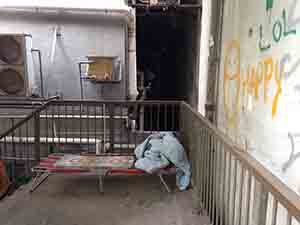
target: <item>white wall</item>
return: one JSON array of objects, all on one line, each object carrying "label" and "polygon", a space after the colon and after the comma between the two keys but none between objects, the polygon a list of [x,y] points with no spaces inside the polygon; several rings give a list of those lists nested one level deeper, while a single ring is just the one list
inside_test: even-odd
[{"label": "white wall", "polygon": [[[78,62],[82,61],[86,61],[86,56],[93,55],[119,57],[123,66],[122,82],[117,83],[93,83],[89,81],[83,81],[84,91],[84,98],[89,99],[107,100],[118,99],[126,99],[126,84],[127,74],[125,65],[126,39],[126,24],[124,18],[115,18],[99,16],[77,15],[50,15],[39,13],[7,12],[1,11],[0,16],[0,33],[24,33],[32,35],[33,47],[41,50],[43,67],[44,79],[45,96],[52,96],[58,94],[62,95],[65,99],[80,99],[80,86]],[[51,58],[52,46],[54,38],[54,29],[60,27],[61,36],[57,38],[54,57],[51,63]],[[39,66],[36,55],[34,55],[36,84],[40,84],[39,74],[38,72]]]},{"label": "white wall", "polygon": [[73,8],[78,8],[87,9],[85,8],[94,9],[109,9],[124,10],[128,10],[128,7],[126,5],[124,0],[111,0],[107,1],[101,0],[86,0],[82,1],[78,0],[1,0],[0,3],[0,7],[16,7],[14,6],[21,7],[19,6],[26,7],[52,7]]},{"label": "white wall", "polygon": [[[300,52],[300,3],[296,0],[274,0],[267,11],[267,0],[225,0],[221,63],[220,74],[219,105],[218,126],[238,143],[267,165],[275,173],[287,182],[287,184],[300,194],[300,178],[298,174],[300,169],[300,156],[297,160],[297,153],[300,153]],[[291,157],[293,148],[295,153]],[[288,163],[290,156],[292,160]]]}]

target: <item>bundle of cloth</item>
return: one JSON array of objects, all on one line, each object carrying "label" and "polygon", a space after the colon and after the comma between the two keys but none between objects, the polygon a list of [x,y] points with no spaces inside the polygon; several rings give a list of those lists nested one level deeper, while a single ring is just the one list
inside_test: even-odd
[{"label": "bundle of cloth", "polygon": [[189,185],[191,177],[191,168],[185,151],[183,146],[178,140],[173,132],[160,132],[151,135],[141,144],[135,149],[135,153],[137,160],[135,163],[135,167],[144,171],[151,174],[155,173],[161,169],[165,168],[173,164],[176,168],[176,183],[179,189],[182,191],[187,189]]}]

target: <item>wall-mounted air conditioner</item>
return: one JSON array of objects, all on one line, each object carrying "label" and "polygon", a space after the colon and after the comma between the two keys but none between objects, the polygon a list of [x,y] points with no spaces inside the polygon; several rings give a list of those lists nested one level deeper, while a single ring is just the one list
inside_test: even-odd
[{"label": "wall-mounted air conditioner", "polygon": [[28,74],[28,63],[27,58],[28,50],[26,40],[26,36],[23,34],[0,34],[0,95],[11,96],[25,96],[29,95]]}]

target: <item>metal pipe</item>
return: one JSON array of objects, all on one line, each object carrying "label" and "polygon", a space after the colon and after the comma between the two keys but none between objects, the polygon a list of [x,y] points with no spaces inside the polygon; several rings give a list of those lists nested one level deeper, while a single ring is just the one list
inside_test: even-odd
[{"label": "metal pipe", "polygon": [[278,201],[273,195],[273,199],[272,218],[271,225],[276,225],[277,223],[277,217],[278,205]]},{"label": "metal pipe", "polygon": [[129,99],[134,100],[135,100],[138,94],[137,87],[137,79],[136,50],[136,13],[135,9],[131,9],[130,11],[131,15],[129,19],[128,28],[128,55],[129,75],[128,74],[129,81]]},{"label": "metal pipe", "polygon": [[219,63],[216,67],[215,85],[215,89],[214,91],[215,95],[214,98],[215,104],[214,123],[218,127],[217,118],[219,110],[219,91],[220,83],[219,76],[220,78],[221,65],[220,60],[222,48],[222,41],[223,27],[223,23],[224,5],[224,1],[226,0],[220,0],[218,1],[217,1],[219,9],[218,15],[219,17],[218,23],[217,28],[218,26],[216,37],[217,35],[216,46],[216,59],[217,59]]},{"label": "metal pipe", "polygon": [[41,51],[38,49],[31,49],[31,52],[36,52],[38,53],[39,65],[40,80],[41,86],[41,96],[42,98],[46,97],[44,95],[44,86],[43,73],[42,62],[42,58]]},{"label": "metal pipe", "polygon": [[82,65],[88,65],[92,63],[94,63],[94,61],[82,61],[78,63],[79,67],[79,71],[80,87],[80,96],[82,101],[84,97],[83,91],[83,87],[82,78],[83,80],[82,73]]},{"label": "metal pipe", "polygon": [[8,12],[14,13],[18,12],[31,13],[35,13],[58,16],[58,14],[63,15],[63,14],[68,15],[88,15],[101,16],[118,17],[124,16],[127,18],[131,17],[131,13],[129,11],[130,8],[118,9],[106,9],[84,8],[78,8],[56,7],[38,7],[30,6],[32,7],[20,6],[15,6],[11,7],[0,7],[0,11],[3,12]]},{"label": "metal pipe", "polygon": [[198,68],[199,66],[199,78],[198,83],[199,87],[198,106],[198,110],[204,117],[205,115],[205,106],[207,98],[207,90],[208,74],[209,60],[210,42],[211,28],[212,6],[212,1],[210,0],[203,0],[202,3],[202,12],[201,33],[200,44],[199,55],[200,53],[199,63]]}]

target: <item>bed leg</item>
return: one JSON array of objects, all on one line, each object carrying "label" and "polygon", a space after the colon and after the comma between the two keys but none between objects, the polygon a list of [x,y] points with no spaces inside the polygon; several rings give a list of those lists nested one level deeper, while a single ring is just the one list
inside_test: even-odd
[{"label": "bed leg", "polygon": [[32,185],[29,191],[31,192],[29,193],[32,193],[50,176],[50,173],[43,173],[39,172],[39,174],[38,172],[32,183]]},{"label": "bed leg", "polygon": [[98,180],[98,187],[99,193],[103,194],[104,193],[103,180],[103,175],[99,175]]},{"label": "bed leg", "polygon": [[161,182],[166,189],[168,193],[171,193],[171,189],[170,188],[164,179],[162,174],[158,174],[159,177]]}]

